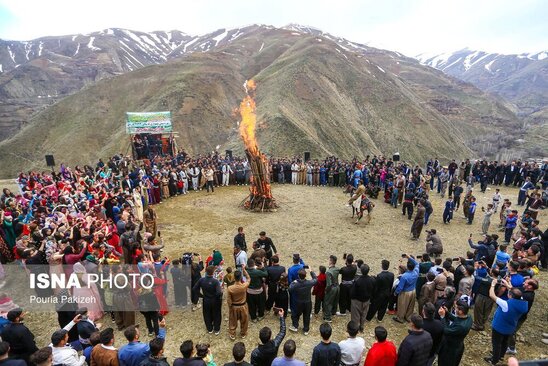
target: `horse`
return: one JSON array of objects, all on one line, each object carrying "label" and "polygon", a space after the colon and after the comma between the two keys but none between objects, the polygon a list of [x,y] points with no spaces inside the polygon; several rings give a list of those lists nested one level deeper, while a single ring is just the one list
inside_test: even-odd
[{"label": "horse", "polygon": [[[357,225],[363,216],[365,211],[367,211],[366,225],[367,223],[368,225],[371,220],[372,215],[372,211],[375,205],[375,204],[368,199],[364,194],[362,197],[359,210],[357,213],[357,219],[355,223]],[[353,216],[351,217],[354,217],[354,210],[358,211],[357,210],[354,206],[353,209]]]}]

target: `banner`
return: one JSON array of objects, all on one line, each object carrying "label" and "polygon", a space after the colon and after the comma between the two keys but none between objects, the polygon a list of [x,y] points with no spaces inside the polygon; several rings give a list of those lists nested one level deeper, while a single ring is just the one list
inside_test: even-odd
[{"label": "banner", "polygon": [[[95,258],[92,262],[88,260],[72,265],[23,265],[14,263],[2,265],[4,270],[4,277],[1,281],[2,287],[0,294],[5,295],[3,301],[7,298],[26,311],[37,311],[41,312],[73,309],[86,306],[90,312],[101,313],[103,309],[103,304],[109,304],[109,311],[163,311],[169,307],[189,305],[192,280],[190,263],[177,267],[177,281],[167,281],[168,273],[172,266],[169,262],[162,261],[162,267],[140,267],[136,265],[121,265],[119,260]],[[127,297],[127,301],[118,301],[112,298],[117,294]]]},{"label": "banner", "polygon": [[171,112],[138,112],[140,113],[126,112],[126,133],[130,134],[151,133],[156,134],[171,133],[172,131]]}]

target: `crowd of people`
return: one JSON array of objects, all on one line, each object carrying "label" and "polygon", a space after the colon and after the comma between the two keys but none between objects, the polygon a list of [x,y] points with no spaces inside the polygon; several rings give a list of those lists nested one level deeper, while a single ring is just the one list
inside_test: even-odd
[{"label": "crowd of people", "polygon": [[[516,354],[515,335],[526,319],[539,285],[536,274],[547,267],[548,233],[540,230],[538,212],[547,206],[548,163],[507,162],[450,162],[446,168],[435,158],[422,167],[375,156],[345,161],[330,156],[321,162],[271,158],[271,183],[345,187],[350,194],[349,204],[357,210],[359,219],[367,209],[369,220],[378,194],[384,192],[384,201],[412,220],[411,238],[418,241],[433,212],[430,196],[437,193],[446,200],[442,221],[448,225],[459,208],[471,225],[476,211],[475,185],[484,193],[489,185],[518,185],[517,206],[524,207],[521,214],[497,188],[488,207],[483,209],[482,240],[476,243],[469,238],[470,251],[461,257],[443,259],[443,244],[436,229],[428,229],[423,255],[402,254],[397,273],[390,272],[390,260],[382,260],[382,271],[373,277],[366,259],[356,259],[348,252],[340,261],[334,253],[314,272],[296,252],[286,270],[271,238],[263,231],[248,249],[243,227],[234,238],[234,259],[224,259],[219,251],[213,251],[204,262],[198,253],[186,253],[172,261],[162,255],[163,242],[154,205],[177,195],[234,184],[250,184],[250,169],[247,160],[214,154],[192,158],[183,152],[174,157],[160,157],[144,162],[118,156],[92,166],[60,167],[59,172],[21,173],[18,178],[20,193],[4,189],[0,199],[0,257],[2,264],[14,263],[32,272],[35,265],[47,266],[49,273],[60,273],[70,268],[84,283],[89,275],[100,273],[113,277],[119,274],[151,275],[154,280],[151,288],[89,286],[81,289],[37,289],[38,297],[77,295],[96,298],[94,303],[62,303],[57,309],[60,330],[53,333],[50,346],[38,350],[32,332],[23,323],[25,312],[12,301],[13,294],[0,293],[0,365],[31,365],[169,365],[163,355],[166,336],[166,317],[171,309],[190,305],[194,311],[201,308],[206,332],[220,336],[223,306],[228,308],[228,338],[247,337],[249,321],[259,323],[271,311],[279,317],[280,329],[275,337],[267,326],[259,330],[260,345],[249,354],[252,365],[290,365],[303,363],[293,358],[297,345],[291,338],[283,344],[283,358],[277,355],[286,333],[286,317],[290,316],[289,332],[309,333],[311,316],[322,317],[321,339],[311,355],[311,365],[357,365],[365,356],[365,365],[405,365],[431,365],[437,357],[439,365],[459,365],[464,351],[464,340],[470,330],[483,331],[495,306],[492,328],[492,354],[485,359],[492,364],[500,363],[505,353]],[[375,327],[376,341],[366,353],[366,341],[359,335],[373,318],[382,322],[386,314],[394,315],[394,322],[409,324],[409,334],[396,349],[383,326]],[[172,365],[216,365],[210,345],[185,341],[180,346],[181,356]],[[348,339],[337,344],[331,341],[331,321],[349,315],[347,327]],[[100,320],[108,315],[129,342],[118,350],[114,345],[114,329],[101,327]],[[243,342],[235,342],[233,350],[234,364],[245,365],[246,350]],[[135,315],[142,312],[151,341],[142,344]],[[489,220],[499,211],[499,226],[494,233]],[[10,277],[0,266],[0,282]],[[504,232],[504,241],[499,245],[498,231]],[[175,303],[167,301],[172,290]]]}]

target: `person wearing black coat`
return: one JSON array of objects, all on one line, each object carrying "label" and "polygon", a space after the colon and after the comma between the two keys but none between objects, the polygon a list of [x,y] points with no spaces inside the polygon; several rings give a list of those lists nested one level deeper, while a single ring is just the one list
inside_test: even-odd
[{"label": "person wearing black coat", "polygon": [[275,338],[271,340],[272,333],[271,329],[267,327],[262,328],[259,333],[259,336],[261,343],[258,347],[253,350],[251,354],[251,364],[254,366],[270,366],[272,362],[277,356],[279,347],[285,336],[286,332],[286,326],[283,311],[278,313],[280,324],[280,328],[279,332]]},{"label": "person wearing black coat", "polygon": [[473,322],[471,316],[468,315],[469,308],[467,303],[463,301],[457,301],[455,308],[456,312],[456,316],[448,312],[445,307],[441,307],[438,311],[444,325],[444,336],[439,350],[438,361],[438,365],[451,366],[458,366],[462,358],[464,351],[464,340],[471,328]]},{"label": "person wearing black coat", "polygon": [[272,265],[266,268],[268,274],[267,278],[268,290],[268,297],[266,301],[265,308],[268,312],[272,307],[277,297],[278,293],[277,294],[278,286],[278,282],[281,276],[286,270],[284,266],[279,265],[279,257],[276,255],[272,257]]},{"label": "person wearing black coat", "polygon": [[3,342],[0,342],[0,366],[25,366],[28,364],[23,360],[21,360],[8,358],[9,351],[10,349],[10,345],[6,342],[1,341]]},{"label": "person wearing black coat", "polygon": [[200,280],[201,276],[201,272],[204,268],[204,264],[202,260],[201,256],[198,256],[198,262],[191,262],[191,293],[192,311],[197,310],[199,307],[198,303],[199,299],[199,293],[193,290],[196,283]]},{"label": "person wearing black coat", "polygon": [[372,297],[375,292],[376,281],[374,277],[369,276],[369,267],[366,263],[360,266],[361,276],[354,280],[350,290],[351,306],[351,321],[356,322],[359,327],[359,331],[363,332],[365,323]]},{"label": "person wearing black coat", "polygon": [[23,309],[17,308],[8,312],[7,319],[12,323],[5,326],[2,335],[2,340],[10,345],[9,354],[9,358],[14,359],[23,360],[29,364],[29,360],[31,355],[38,350],[33,333],[23,324]]},{"label": "person wearing black coat", "polygon": [[[416,314],[413,314],[410,319],[410,326],[409,333],[401,343],[398,352],[398,360],[396,366],[426,366],[428,362],[433,343],[431,335],[423,329],[423,321],[422,317]],[[440,363],[441,366],[446,364]]]},{"label": "person wearing black coat", "polygon": [[243,251],[247,251],[247,247],[244,230],[243,227],[238,227],[238,233],[235,235],[234,240],[234,247],[238,247]]},{"label": "person wearing black coat", "polygon": [[290,284],[289,290],[292,297],[295,301],[295,311],[293,311],[291,316],[292,320],[292,325],[289,330],[296,332],[298,329],[300,316],[303,315],[303,329],[305,336],[309,332],[310,316],[312,309],[311,290],[317,283],[317,277],[313,271],[310,274],[312,278],[311,280],[306,280],[306,270],[301,268],[298,272],[298,279],[294,281]]},{"label": "person wearing black coat", "polygon": [[439,319],[435,319],[436,309],[434,305],[430,301],[424,305],[422,309],[423,323],[423,329],[428,332],[431,336],[433,341],[433,345],[429,355],[428,366],[432,365],[438,352],[443,338],[444,330],[444,325]]},{"label": "person wearing black coat", "polygon": [[378,321],[382,321],[387,310],[391,292],[394,281],[394,274],[389,271],[390,262],[386,260],[381,261],[382,271],[376,277],[375,293],[371,300],[371,304],[366,317],[367,322],[372,320],[376,313]]},{"label": "person wearing black coat", "polygon": [[203,297],[203,314],[204,320],[207,330],[210,334],[214,332],[219,335],[222,317],[221,313],[222,307],[222,294],[221,283],[216,279],[213,276],[215,270],[215,266],[208,266],[206,269],[206,276],[199,279],[193,287],[192,291]]}]

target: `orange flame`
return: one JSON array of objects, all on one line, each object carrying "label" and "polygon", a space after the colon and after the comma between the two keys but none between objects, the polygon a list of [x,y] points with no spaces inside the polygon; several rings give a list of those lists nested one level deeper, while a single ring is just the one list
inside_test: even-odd
[{"label": "orange flame", "polygon": [[258,154],[258,148],[255,134],[256,120],[256,105],[254,100],[250,93],[255,90],[256,86],[254,80],[247,80],[244,86],[247,94],[240,104],[240,108],[239,110],[242,120],[239,127],[241,136],[247,149],[252,155],[257,156]]}]

